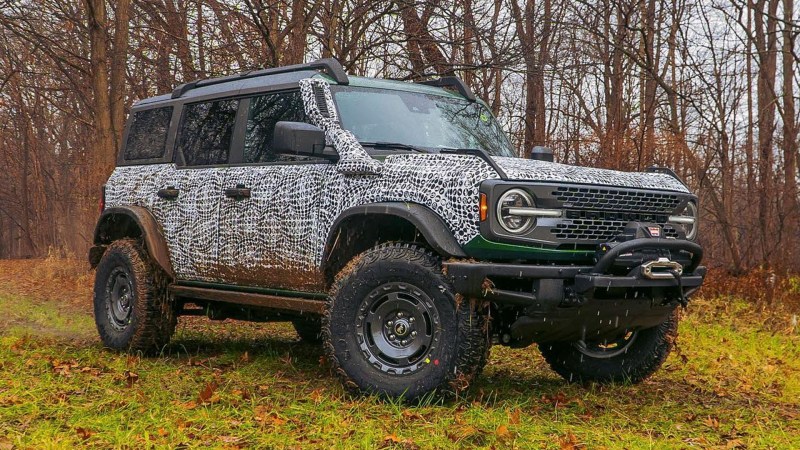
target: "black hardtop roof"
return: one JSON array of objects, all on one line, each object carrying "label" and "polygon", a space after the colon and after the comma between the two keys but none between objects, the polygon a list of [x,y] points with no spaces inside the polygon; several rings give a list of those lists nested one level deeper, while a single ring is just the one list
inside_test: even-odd
[{"label": "black hardtop roof", "polygon": [[[245,94],[278,86],[290,88],[301,80],[323,73],[332,81],[341,85],[350,85],[350,79],[339,62],[333,58],[325,58],[308,63],[250,71],[223,77],[197,80],[180,85],[174,89],[172,93],[143,99],[135,103],[134,108],[148,107],[157,103],[176,101],[184,102],[191,99],[218,97],[229,95]],[[457,77],[449,76],[433,80],[420,82],[422,84],[439,88],[449,87],[454,89],[462,96],[470,101],[476,101],[476,97],[465,83]],[[354,77],[360,81],[367,81],[359,77]]]}]

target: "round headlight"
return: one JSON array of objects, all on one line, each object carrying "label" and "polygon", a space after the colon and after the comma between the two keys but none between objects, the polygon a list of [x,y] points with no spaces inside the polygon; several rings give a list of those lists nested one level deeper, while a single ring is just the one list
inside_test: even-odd
[{"label": "round headlight", "polygon": [[697,234],[698,226],[698,209],[696,203],[692,201],[690,201],[679,215],[669,217],[669,222],[679,226],[685,233],[687,240],[694,240]]},{"label": "round headlight", "polygon": [[497,217],[500,224],[505,231],[514,234],[520,234],[529,230],[535,223],[535,217],[512,214],[512,209],[517,208],[529,208],[534,206],[532,197],[526,192],[520,189],[511,189],[503,194],[500,199],[497,206]]}]

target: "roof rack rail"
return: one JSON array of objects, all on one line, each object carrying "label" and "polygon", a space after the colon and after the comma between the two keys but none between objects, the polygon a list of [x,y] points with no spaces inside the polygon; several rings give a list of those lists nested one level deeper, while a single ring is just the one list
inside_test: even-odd
[{"label": "roof rack rail", "polygon": [[334,58],[325,58],[316,60],[310,63],[300,64],[250,71],[228,76],[216,78],[196,80],[186,83],[180,85],[173,90],[171,98],[175,99],[180,97],[187,92],[196,88],[224,83],[226,82],[277,74],[308,70],[319,70],[324,72],[335,80],[338,84],[349,85],[349,79],[341,64]]},{"label": "roof rack rail", "polygon": [[455,88],[463,97],[472,102],[477,101],[476,97],[469,87],[457,76],[445,76],[434,80],[420,81],[416,83],[438,87],[448,87]]}]

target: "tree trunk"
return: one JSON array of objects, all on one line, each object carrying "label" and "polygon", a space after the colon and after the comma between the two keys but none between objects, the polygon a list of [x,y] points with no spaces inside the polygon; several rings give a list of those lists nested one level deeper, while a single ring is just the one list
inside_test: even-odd
[{"label": "tree trunk", "polygon": [[797,247],[796,232],[798,226],[797,173],[797,125],[795,121],[794,80],[794,40],[793,31],[791,26],[793,18],[793,0],[783,0],[783,52],[782,56],[783,68],[783,148],[784,170],[784,186],[781,212],[785,215],[784,228],[789,235],[789,239],[782,245],[785,263],[790,265],[794,263],[794,253]]},{"label": "tree trunk", "polygon": [[111,64],[110,88],[111,98],[111,122],[113,131],[115,156],[121,147],[121,141],[125,123],[125,103],[127,91],[126,82],[126,75],[129,38],[130,0],[117,0],[117,7],[115,19],[115,28],[114,41]]},{"label": "tree trunk", "polygon": [[771,265],[771,251],[768,236],[775,231],[772,226],[773,213],[770,200],[774,196],[773,146],[776,106],[775,85],[777,53],[777,37],[776,33],[777,21],[777,8],[779,0],[760,0],[755,3],[754,19],[755,25],[755,43],[759,58],[757,90],[758,124],[759,183],[758,204],[761,245],[761,261],[767,266]]},{"label": "tree trunk", "polygon": [[107,35],[106,31],[107,19],[105,0],[85,0],[89,36],[90,40],[90,58],[93,98],[93,123],[95,131],[90,154],[94,155],[95,161],[93,173],[95,184],[101,184],[114,167],[116,150],[114,141],[111,113],[111,101],[109,92]]}]

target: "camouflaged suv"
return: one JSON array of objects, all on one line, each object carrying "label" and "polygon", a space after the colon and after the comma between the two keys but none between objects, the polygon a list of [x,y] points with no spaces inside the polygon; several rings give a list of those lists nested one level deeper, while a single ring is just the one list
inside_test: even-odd
[{"label": "camouflaged suv", "polygon": [[538,148],[528,158],[520,158],[488,108],[455,76],[417,83],[347,76],[336,60],[327,60],[186,83],[169,94],[138,101],[131,110],[117,167],[104,187],[104,207],[96,227],[89,261],[97,268],[94,295],[95,321],[104,346],[125,351],[157,352],[169,342],[179,315],[202,315],[214,320],[291,321],[304,341],[321,341],[334,372],[354,391],[412,400],[429,394],[446,395],[468,386],[486,362],[491,344],[522,348],[536,343],[553,369],[569,381],[640,381],[660,367],[671,348],[677,329],[676,309],[701,285],[705,272],[697,242],[698,198],[669,170],[629,173],[556,164],[549,150]]}]

